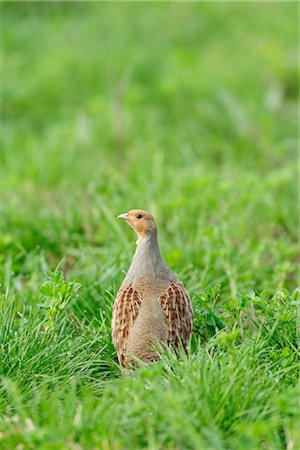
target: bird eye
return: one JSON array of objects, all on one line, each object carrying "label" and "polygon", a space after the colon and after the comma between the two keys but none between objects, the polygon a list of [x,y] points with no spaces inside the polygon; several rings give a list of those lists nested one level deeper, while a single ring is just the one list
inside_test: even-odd
[{"label": "bird eye", "polygon": [[137,214],[136,217],[137,219],[141,219],[142,217],[142,215],[141,214]]}]

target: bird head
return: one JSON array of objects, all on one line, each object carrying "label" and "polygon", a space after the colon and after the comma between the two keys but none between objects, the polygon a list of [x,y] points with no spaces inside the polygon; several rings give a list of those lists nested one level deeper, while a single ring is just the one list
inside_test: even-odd
[{"label": "bird head", "polygon": [[153,216],[149,213],[143,210],[135,209],[120,215],[117,218],[125,220],[130,227],[135,231],[138,237],[137,243],[143,240],[146,236],[150,236],[156,234],[156,225]]}]

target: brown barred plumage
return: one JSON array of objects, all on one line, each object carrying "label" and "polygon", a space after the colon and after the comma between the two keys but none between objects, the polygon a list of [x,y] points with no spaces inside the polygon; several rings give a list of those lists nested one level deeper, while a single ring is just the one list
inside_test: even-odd
[{"label": "brown barred plumage", "polygon": [[186,352],[193,325],[193,312],[190,303],[189,296],[182,283],[178,282],[179,283],[172,283],[166,292],[159,298],[161,307],[164,314],[164,318],[167,328],[167,344],[177,349],[182,346]]},{"label": "brown barred plumage", "polygon": [[112,328],[113,332],[112,334],[113,342],[117,352],[120,364],[124,367],[124,363],[126,351],[126,346],[129,333],[138,315],[141,302],[141,296],[131,286],[126,289],[119,290],[114,305]]}]

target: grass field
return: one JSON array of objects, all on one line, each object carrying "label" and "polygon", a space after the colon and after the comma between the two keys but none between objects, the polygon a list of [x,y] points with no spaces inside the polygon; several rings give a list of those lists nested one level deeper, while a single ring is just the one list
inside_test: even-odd
[{"label": "grass field", "polygon": [[[25,3],[1,2],[1,52],[0,249],[0,449],[82,450],[97,449],[296,450],[300,449],[299,324],[296,317],[300,302],[299,279],[298,201],[297,197],[298,3]],[[189,290],[194,307],[195,323],[189,356],[177,360],[172,353],[162,354],[160,361],[129,375],[120,372],[112,343],[110,326],[114,297],[128,267],[135,248],[133,232],[115,217],[131,208],[149,209],[158,220],[160,245],[166,260]]]}]

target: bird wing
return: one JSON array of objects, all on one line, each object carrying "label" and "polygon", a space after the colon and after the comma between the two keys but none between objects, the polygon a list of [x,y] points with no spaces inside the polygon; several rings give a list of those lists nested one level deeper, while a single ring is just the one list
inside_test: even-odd
[{"label": "bird wing", "polygon": [[193,324],[193,313],[189,296],[183,285],[178,281],[171,284],[164,294],[159,297],[160,304],[163,312],[165,323],[167,327],[167,343],[175,348],[179,348],[182,345],[186,352],[187,351],[187,347],[192,330]]},{"label": "bird wing", "polygon": [[140,294],[130,286],[126,288],[121,288],[118,292],[114,305],[112,325],[112,334],[113,342],[117,352],[120,363],[124,366],[124,360],[129,332],[133,325],[138,315],[142,298]]}]

